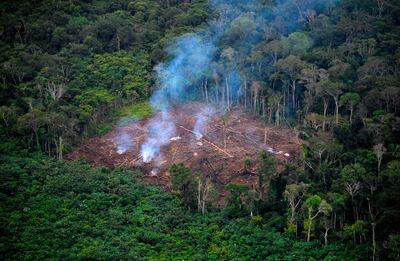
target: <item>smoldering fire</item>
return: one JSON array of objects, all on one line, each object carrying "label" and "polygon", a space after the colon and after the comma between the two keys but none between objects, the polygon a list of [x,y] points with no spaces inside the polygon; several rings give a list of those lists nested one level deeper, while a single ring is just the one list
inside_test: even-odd
[{"label": "smoldering fire", "polygon": [[[321,11],[332,5],[336,0],[307,0],[302,7],[296,6],[296,1],[288,0],[280,0],[276,2],[276,6],[271,9],[265,8],[264,1],[258,0],[239,1],[217,0],[211,0],[210,8],[222,14],[218,20],[208,21],[208,27],[195,33],[185,35],[174,40],[166,49],[169,56],[168,62],[160,64],[155,68],[156,76],[156,85],[160,88],[153,93],[150,100],[152,105],[156,110],[161,111],[161,117],[151,120],[147,127],[150,133],[146,142],[141,145],[141,153],[144,162],[149,162],[159,156],[161,147],[166,145],[170,142],[170,138],[176,135],[174,124],[169,115],[169,109],[171,102],[180,101],[185,101],[188,97],[193,98],[193,92],[191,87],[198,85],[203,78],[212,78],[213,72],[217,71],[228,78],[230,82],[228,89],[229,97],[223,102],[214,101],[221,107],[230,106],[242,93],[243,80],[237,65],[233,65],[239,63],[235,54],[235,50],[219,50],[217,46],[226,32],[230,32],[235,23],[239,19],[246,17],[250,19],[256,30],[262,30],[266,22],[270,22],[278,18],[284,25],[284,30],[277,32],[286,35],[301,26],[303,14],[312,9]],[[193,130],[197,140],[203,139],[208,112],[201,112],[196,116],[196,123]],[[240,41],[243,48],[256,40],[249,34]],[[228,62],[233,66],[221,66]],[[121,148],[120,152],[125,151]]]},{"label": "smoldering fire", "polygon": [[148,163],[159,155],[161,147],[167,145],[170,141],[171,138],[175,135],[176,131],[175,126],[172,120],[168,111],[163,111],[152,118],[147,126],[149,133],[149,137],[147,141],[141,146],[141,153],[143,160],[143,162]]}]

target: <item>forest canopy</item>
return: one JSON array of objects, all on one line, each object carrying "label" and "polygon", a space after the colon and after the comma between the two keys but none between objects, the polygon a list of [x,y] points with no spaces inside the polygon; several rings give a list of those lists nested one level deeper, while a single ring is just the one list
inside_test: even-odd
[{"label": "forest canopy", "polygon": [[[5,260],[82,259],[107,260],[111,259],[268,260],[400,260],[400,109],[400,2],[396,0],[288,0],[278,1],[168,0],[10,1],[0,2],[0,198],[0,257]],[[243,170],[249,173],[256,163],[257,187],[234,183],[226,185],[226,206],[221,209],[214,204],[216,191],[212,179],[204,179],[182,163],[171,165],[172,191],[168,192],[142,182],[142,170],[96,168],[80,161],[65,161],[65,155],[86,139],[110,131],[121,116],[147,117],[153,113],[147,102],[164,84],[157,75],[176,61],[177,53],[184,51],[193,55],[177,67],[176,74],[185,75],[184,99],[238,108],[272,126],[293,129],[302,141],[299,158],[281,168],[267,151],[261,151],[256,162],[243,157]]]}]

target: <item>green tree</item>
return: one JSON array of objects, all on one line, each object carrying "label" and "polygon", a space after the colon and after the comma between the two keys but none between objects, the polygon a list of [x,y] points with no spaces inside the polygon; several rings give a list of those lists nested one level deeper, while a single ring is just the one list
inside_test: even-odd
[{"label": "green tree", "polygon": [[143,55],[133,55],[132,53],[124,51],[118,51],[120,52],[109,53],[101,55],[95,55],[93,62],[86,64],[84,73],[79,77],[84,83],[110,90],[115,95],[121,98],[125,98],[131,103],[147,97],[149,92],[150,82],[150,75],[146,68],[147,64],[147,56]]},{"label": "green tree", "polygon": [[297,82],[301,79],[301,72],[307,65],[306,63],[297,56],[293,55],[289,55],[288,57],[278,60],[275,66],[276,66],[277,70],[282,72],[289,78],[292,94],[292,107],[293,109],[297,108],[297,104],[296,93]]},{"label": "green tree", "polygon": [[208,176],[203,174],[198,174],[196,180],[197,178],[197,203],[198,211],[202,213],[202,215],[205,215],[208,206],[210,203],[210,205],[215,202],[218,196],[218,192],[214,183],[212,182],[211,177]]},{"label": "green tree", "polygon": [[346,225],[344,228],[345,233],[353,237],[354,246],[357,242],[357,236],[359,236],[359,241],[360,245],[363,241],[362,238],[365,237],[366,232],[367,232],[366,228],[365,228],[367,224],[365,221],[361,220],[356,220],[355,223],[354,223],[350,225]]},{"label": "green tree", "polygon": [[335,122],[337,126],[339,123],[339,98],[342,92],[343,84],[336,81],[326,80],[321,83],[326,93],[330,95],[334,101],[335,105]]},{"label": "green tree", "polygon": [[248,196],[248,194],[250,190],[247,184],[241,184],[229,183],[226,187],[229,192],[229,195],[227,203],[228,203],[228,210],[235,216],[236,216],[246,209],[246,205]]},{"label": "green tree", "polygon": [[359,210],[355,199],[357,195],[361,192],[362,186],[362,180],[364,177],[366,173],[365,169],[362,165],[358,163],[354,163],[354,164],[347,165],[341,170],[340,174],[341,180],[343,183],[345,192],[350,196],[352,202],[353,208],[354,219],[357,220],[359,219]]},{"label": "green tree", "polygon": [[260,200],[263,200],[264,196],[264,188],[265,184],[269,184],[270,181],[273,175],[275,174],[276,170],[276,163],[277,165],[276,159],[265,151],[264,150],[259,153],[258,160],[259,160],[257,174],[258,180],[258,184],[259,196]]},{"label": "green tree", "polygon": [[46,112],[41,111],[37,109],[33,109],[33,110],[17,118],[17,124],[21,130],[31,130],[33,133],[36,141],[36,145],[38,149],[40,149],[39,132],[40,128],[44,127],[47,123],[48,119],[48,116]]},{"label": "green tree", "polygon": [[340,104],[341,106],[345,106],[350,112],[349,120],[351,124],[352,122],[352,118],[354,110],[354,107],[358,105],[359,104],[361,100],[360,96],[356,93],[346,93],[340,97]]},{"label": "green tree", "polygon": [[194,198],[194,185],[193,178],[191,174],[191,170],[182,163],[177,163],[179,164],[174,164],[170,167],[169,171],[171,175],[172,186],[175,191],[177,191],[182,198],[184,203],[187,207],[191,208]]},{"label": "green tree", "polygon": [[287,45],[290,49],[290,53],[294,55],[298,55],[300,56],[305,54],[313,45],[313,40],[304,32],[296,32],[289,34],[289,35],[286,39],[282,40],[285,41]]},{"label": "green tree", "polygon": [[311,185],[307,184],[300,182],[302,183],[296,184],[292,184],[286,185],[286,187],[284,193],[285,200],[287,201],[290,208],[290,214],[288,222],[288,228],[289,232],[296,233],[297,236],[297,231],[296,212],[299,206],[301,206],[302,201],[305,196],[306,192],[310,186]]},{"label": "green tree", "polygon": [[17,108],[15,107],[4,106],[0,106],[0,115],[3,122],[6,127],[10,126],[15,120],[17,112]]},{"label": "green tree", "polygon": [[326,200],[321,199],[321,197],[317,195],[313,195],[306,199],[305,203],[304,203],[307,208],[308,216],[308,217],[304,222],[304,228],[306,229],[307,241],[308,242],[309,242],[311,237],[311,233],[314,228],[314,220],[321,214],[328,216],[332,210],[332,208],[326,201]]}]

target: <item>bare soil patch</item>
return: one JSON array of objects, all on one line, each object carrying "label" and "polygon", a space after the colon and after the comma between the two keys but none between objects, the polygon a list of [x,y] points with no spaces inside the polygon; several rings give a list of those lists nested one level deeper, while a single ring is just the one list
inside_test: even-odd
[{"label": "bare soil patch", "polygon": [[[153,184],[162,186],[167,190],[171,190],[171,181],[168,169],[174,163],[182,163],[191,168],[193,172],[211,176],[217,185],[222,199],[226,194],[225,185],[232,182],[246,184],[252,187],[256,186],[257,180],[255,173],[257,169],[257,156],[260,150],[266,150],[273,154],[278,160],[278,170],[282,168],[284,164],[294,160],[298,157],[300,141],[291,129],[281,128],[266,125],[258,118],[238,109],[233,109],[229,112],[218,111],[214,108],[216,112],[207,118],[202,139],[198,139],[193,131],[196,121],[196,115],[208,105],[192,102],[170,109],[170,115],[176,126],[176,134],[168,145],[162,147],[160,155],[157,159],[145,164],[140,155],[141,146],[146,140],[149,134],[147,125],[151,118],[131,122],[117,126],[110,132],[102,136],[90,138],[66,156],[68,160],[83,159],[93,166],[103,166],[111,168],[120,167],[129,169],[140,168],[144,173],[143,179]],[[250,169],[244,170],[244,158],[250,158],[253,163]]]}]

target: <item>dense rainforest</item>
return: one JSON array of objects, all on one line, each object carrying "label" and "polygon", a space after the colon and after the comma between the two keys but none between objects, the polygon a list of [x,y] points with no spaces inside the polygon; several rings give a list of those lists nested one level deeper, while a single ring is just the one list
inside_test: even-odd
[{"label": "dense rainforest", "polygon": [[[2,260],[45,260],[49,259],[90,260],[400,260],[400,67],[400,1],[396,0],[276,0],[225,1],[189,0],[57,0],[13,1],[5,0],[0,3],[0,77],[0,256]],[[65,161],[65,155],[86,138],[107,133],[121,117],[145,117],[153,113],[147,102],[160,85],[155,73],[160,64],[172,60],[177,53],[170,48],[196,50],[196,43],[186,41],[194,34],[205,35],[218,30],[219,37],[214,42],[210,66],[194,75],[176,70],[191,80],[185,83],[186,99],[241,108],[270,125],[293,129],[303,141],[299,158],[278,171],[273,157],[261,150],[258,161],[259,188],[234,183],[227,185],[226,207],[221,209],[208,202],[206,206],[199,203],[206,192],[197,188],[198,182],[184,164],[173,164],[170,169],[174,191],[168,192],[143,182],[141,170],[94,168],[81,161]],[[243,159],[244,167],[253,163]]]}]

